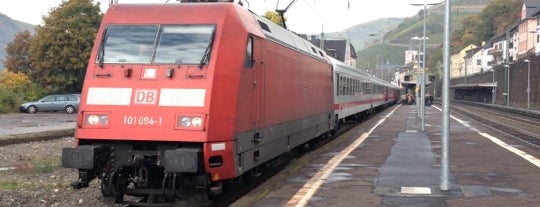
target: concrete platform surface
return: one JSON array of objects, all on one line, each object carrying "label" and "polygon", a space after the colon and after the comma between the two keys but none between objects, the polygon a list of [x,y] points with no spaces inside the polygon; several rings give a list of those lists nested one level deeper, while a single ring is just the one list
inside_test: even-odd
[{"label": "concrete platform surface", "polygon": [[259,207],[274,206],[378,206],[386,207],[397,206],[448,206],[452,207],[475,206],[540,206],[540,152],[506,136],[469,120],[465,117],[452,117],[450,124],[450,190],[441,191],[440,184],[441,123],[442,111],[436,106],[426,107],[425,131],[421,131],[420,120],[416,115],[416,106],[398,105],[384,111],[323,147],[293,162],[284,170],[231,206],[255,206]]}]

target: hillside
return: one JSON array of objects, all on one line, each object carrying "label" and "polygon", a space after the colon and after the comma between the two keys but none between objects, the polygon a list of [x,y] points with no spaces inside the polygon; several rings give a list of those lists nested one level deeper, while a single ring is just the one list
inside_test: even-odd
[{"label": "hillside", "polygon": [[363,49],[367,47],[373,43],[382,41],[383,35],[392,30],[399,24],[404,20],[401,18],[385,18],[357,25],[349,28],[343,31],[336,33],[329,33],[324,35],[328,39],[348,39],[354,46],[357,51]]},{"label": "hillside", "polygon": [[0,70],[1,72],[4,68],[3,61],[6,55],[6,53],[5,49],[8,43],[11,42],[17,33],[27,30],[31,31],[33,33],[34,29],[34,25],[29,24],[15,20],[12,19],[5,15],[0,13],[0,31],[2,31],[0,34]]},{"label": "hillside", "polygon": [[[383,42],[379,43],[387,46],[373,45],[362,50],[357,50],[357,67],[362,68],[367,68],[375,65],[377,61],[377,55],[386,57],[382,60],[378,60],[379,64],[382,62],[398,65],[404,65],[404,52],[410,47],[418,47],[418,42],[411,41],[411,38],[417,36],[421,37],[423,34],[423,13],[420,6],[418,14],[405,19],[391,30],[384,35]],[[436,47],[442,45],[444,28],[444,4],[429,7],[426,18],[426,37],[430,38],[426,42],[428,47],[426,53],[429,54],[430,47]],[[460,28],[462,20],[467,16],[480,13],[485,6],[495,0],[452,0],[451,17],[451,29]]]}]

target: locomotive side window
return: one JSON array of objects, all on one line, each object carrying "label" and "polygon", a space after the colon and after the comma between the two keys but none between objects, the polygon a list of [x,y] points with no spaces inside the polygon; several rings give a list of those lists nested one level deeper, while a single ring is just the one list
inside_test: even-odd
[{"label": "locomotive side window", "polygon": [[97,61],[102,61],[105,63],[134,63],[147,64],[154,63],[177,64],[206,64],[209,59],[215,31],[215,25],[116,25],[112,25],[107,28],[106,32]]},{"label": "locomotive side window", "polygon": [[253,58],[253,37],[249,37],[248,40],[246,50],[245,58],[244,63],[244,67],[247,68],[252,68],[253,66],[254,59]]}]

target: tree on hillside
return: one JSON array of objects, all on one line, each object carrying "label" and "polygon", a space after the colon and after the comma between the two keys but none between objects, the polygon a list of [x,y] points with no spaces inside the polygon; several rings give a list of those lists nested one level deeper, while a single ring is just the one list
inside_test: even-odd
[{"label": "tree on hillside", "polygon": [[512,23],[518,19],[521,7],[521,0],[494,0],[483,9],[480,14],[467,17],[463,19],[461,28],[457,29],[453,32],[451,42],[454,52],[463,48],[470,44],[480,45],[482,41],[487,41],[497,34],[499,34],[508,28]]},{"label": "tree on hillside", "polygon": [[62,92],[80,92],[92,46],[103,15],[100,10],[99,3],[94,4],[92,0],[69,0],[63,2],[59,7],[54,9],[49,12],[48,16],[43,17],[44,25],[36,26],[36,34],[30,46],[30,53],[32,61],[32,65],[36,72],[36,82],[48,88],[53,91]]},{"label": "tree on hillside", "polygon": [[15,37],[12,42],[8,43],[6,50],[7,54],[6,58],[3,62],[7,70],[17,73],[19,72],[23,73],[27,75],[31,75],[32,71],[31,64],[29,48],[30,48],[30,43],[32,40],[32,36],[28,30],[19,33],[15,35]]},{"label": "tree on hillside", "polygon": [[487,40],[497,34],[502,32],[506,29],[516,20],[520,18],[520,14],[522,2],[521,0],[495,0],[486,6],[479,15],[481,20],[481,22],[476,29],[479,31],[478,38],[483,40]]},{"label": "tree on hillside", "polygon": [[458,46],[453,48],[456,50],[460,50],[461,48],[466,46],[472,44],[478,45],[482,40],[478,39],[479,35],[479,32],[474,28],[477,28],[480,23],[480,18],[476,15],[472,15],[474,16],[469,16],[464,18],[462,22],[463,26],[459,29],[455,30],[452,37],[452,46]]}]

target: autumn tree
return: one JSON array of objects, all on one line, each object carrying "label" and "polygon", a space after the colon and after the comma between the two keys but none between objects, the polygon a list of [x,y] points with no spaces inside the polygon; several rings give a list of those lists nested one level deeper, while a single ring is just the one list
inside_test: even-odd
[{"label": "autumn tree", "polygon": [[6,50],[7,54],[6,58],[3,62],[7,70],[14,72],[20,72],[25,74],[30,75],[32,71],[31,64],[29,48],[30,48],[30,43],[32,39],[32,36],[28,30],[26,30],[17,34],[16,34],[14,39],[7,45]]},{"label": "autumn tree", "polygon": [[43,17],[44,24],[36,27],[36,34],[30,45],[30,53],[33,66],[37,76],[36,82],[56,92],[80,92],[92,46],[103,15],[100,10],[99,3],[94,4],[92,0],[68,0],[63,2],[60,6],[50,11],[48,15]]},{"label": "autumn tree", "polygon": [[[280,15],[278,13],[270,11],[267,11],[264,16],[266,18],[275,23],[279,25],[283,25],[283,20],[282,20]],[[286,22],[286,17],[285,20]]]},{"label": "autumn tree", "polygon": [[46,90],[31,81],[27,75],[21,72],[12,72],[8,70],[3,70],[0,74],[0,113],[11,112],[15,112],[23,101],[34,100],[38,99],[46,93]]},{"label": "autumn tree", "polygon": [[503,32],[516,20],[520,18],[519,14],[520,14],[522,2],[521,0],[495,0],[486,6],[479,15],[482,22],[475,28],[478,32],[479,39],[483,39],[485,40],[489,39],[495,35]]},{"label": "autumn tree", "polygon": [[452,35],[452,43],[453,49],[457,51],[470,44],[480,45],[482,41],[486,41],[490,39],[494,36],[507,30],[512,23],[519,19],[522,1],[520,0],[494,0],[487,5],[478,15],[474,15],[464,18],[462,22],[462,27],[454,31]]}]

